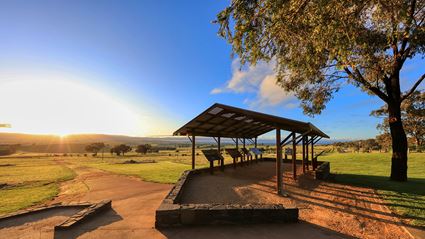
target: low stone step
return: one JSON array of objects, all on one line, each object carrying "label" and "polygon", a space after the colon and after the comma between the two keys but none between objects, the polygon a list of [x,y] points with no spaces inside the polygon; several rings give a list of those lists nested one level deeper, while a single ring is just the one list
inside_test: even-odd
[{"label": "low stone step", "polygon": [[73,215],[60,224],[56,226],[55,225],[55,230],[65,230],[70,228],[77,224],[81,223],[81,222],[90,218],[99,213],[108,209],[111,209],[111,200],[103,200],[103,201],[93,204],[86,208]]}]

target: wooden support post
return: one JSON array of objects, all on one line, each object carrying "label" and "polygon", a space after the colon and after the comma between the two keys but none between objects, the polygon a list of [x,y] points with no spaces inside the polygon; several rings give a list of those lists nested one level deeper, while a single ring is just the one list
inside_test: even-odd
[{"label": "wooden support post", "polygon": [[295,133],[293,133],[292,136],[292,142],[293,146],[292,155],[292,161],[293,175],[293,179],[296,180],[297,176],[296,159],[296,140]]},{"label": "wooden support post", "polygon": [[[218,137],[217,140],[218,151],[221,156],[221,137]],[[222,157],[222,159],[220,161],[220,166],[222,171],[224,171],[224,157]]]},{"label": "wooden support post", "polygon": [[192,134],[192,169],[195,169],[195,155],[196,157],[195,148],[195,134]]},{"label": "wooden support post", "polygon": [[[239,152],[239,138],[236,138],[236,148]],[[242,168],[243,164],[243,157],[240,157],[240,165]]]},{"label": "wooden support post", "polygon": [[280,128],[276,128],[276,171],[277,185],[276,183],[277,188],[277,192],[280,196],[281,195],[283,191],[282,182],[283,184],[282,173],[282,147],[280,146],[281,138],[281,132]]},{"label": "wooden support post", "polygon": [[306,153],[305,158],[306,156],[306,165],[308,171],[309,169],[309,147],[308,147],[309,145],[308,140],[308,136],[306,136],[306,146],[305,144],[306,150],[305,148]]},{"label": "wooden support post", "polygon": [[[257,137],[255,137],[254,146],[254,148],[257,148]],[[256,153],[255,156],[256,163],[258,163],[258,156]]]},{"label": "wooden support post", "polygon": [[305,162],[305,137],[302,137],[302,170],[304,174],[305,172],[306,167]]},{"label": "wooden support post", "polygon": [[[246,153],[243,153],[243,158],[246,162],[248,164],[249,163],[248,158],[245,157],[248,157],[244,154]],[[243,138],[243,147],[245,150],[246,146],[246,141],[245,140],[247,139]]]},{"label": "wooden support post", "polygon": [[314,157],[314,142],[312,139],[311,146],[311,154],[313,166],[313,170],[316,170],[317,166],[317,158]]},{"label": "wooden support post", "polygon": [[213,174],[214,168],[213,161],[210,161],[210,174]]},{"label": "wooden support post", "polygon": [[[236,146],[237,151],[239,149],[238,144],[239,140],[237,137],[235,142]],[[236,165],[237,161],[236,160],[238,159],[234,158],[233,159],[234,168],[236,168]]]}]

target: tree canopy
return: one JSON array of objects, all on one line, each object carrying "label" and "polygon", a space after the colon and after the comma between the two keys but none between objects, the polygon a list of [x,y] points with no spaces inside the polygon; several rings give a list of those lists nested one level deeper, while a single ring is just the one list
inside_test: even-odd
[{"label": "tree canopy", "polygon": [[135,151],[138,153],[142,154],[146,154],[152,147],[150,144],[140,144],[142,145],[138,145]]},{"label": "tree canopy", "polygon": [[120,144],[115,146],[110,150],[111,154],[116,153],[118,155],[125,155],[125,153],[130,152],[132,149],[132,147],[124,144]]},{"label": "tree canopy", "polygon": [[[397,0],[391,1],[331,0],[299,1],[271,0],[232,0],[231,5],[218,14],[216,22],[220,24],[219,34],[227,39],[232,45],[233,50],[243,62],[254,64],[260,61],[275,61],[278,82],[285,90],[294,92],[301,101],[305,112],[309,114],[320,113],[332,96],[344,83],[348,82],[371,94],[376,95],[386,102],[391,101],[393,96],[387,87],[393,75],[398,74],[406,60],[418,54],[424,54],[425,48],[424,10],[425,0],[415,1]],[[409,91],[399,97],[403,99],[409,96],[425,77],[425,73],[416,82]]]},{"label": "tree canopy", "polygon": [[[402,116],[404,127],[408,136],[412,138],[416,146],[425,146],[425,92],[414,91],[411,96],[403,102],[401,106],[402,112]],[[382,122],[376,127],[384,133],[382,134],[389,134],[390,129],[389,124],[388,118],[384,118]],[[387,106],[384,106],[379,109],[371,112],[371,115],[378,117],[386,116],[388,112]]]},{"label": "tree canopy", "polygon": [[94,156],[96,156],[98,152],[104,148],[105,148],[105,144],[101,142],[96,142],[98,143],[92,143],[86,146],[85,149],[88,152],[90,152],[94,154]]}]

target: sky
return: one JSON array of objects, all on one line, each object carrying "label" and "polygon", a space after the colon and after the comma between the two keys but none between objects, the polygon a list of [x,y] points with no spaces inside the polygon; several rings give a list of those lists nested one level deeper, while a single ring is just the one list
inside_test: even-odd
[{"label": "sky", "polygon": [[[338,92],[321,114],[312,118],[304,115],[296,98],[275,85],[275,78],[271,64],[261,63],[254,67],[241,67],[237,56],[232,58],[230,45],[217,35],[218,26],[212,23],[217,13],[228,5],[228,0],[189,0],[176,1],[154,0],[115,1],[101,0],[48,1],[2,0],[0,10],[0,123],[10,123],[12,128],[1,128],[0,132],[12,132],[46,134],[100,133],[136,136],[169,136],[182,125],[216,102],[313,123],[335,139],[357,139],[374,137],[377,133],[376,124],[382,120],[369,116],[370,111],[383,105],[377,97],[370,96],[353,87],[348,85]],[[420,75],[419,69],[424,69],[424,60],[417,57],[406,65],[402,75],[404,89]]]}]

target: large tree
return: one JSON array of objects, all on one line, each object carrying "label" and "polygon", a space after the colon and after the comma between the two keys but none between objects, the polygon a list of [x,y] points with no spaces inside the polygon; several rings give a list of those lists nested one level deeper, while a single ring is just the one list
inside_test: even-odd
[{"label": "large tree", "polygon": [[260,61],[274,61],[279,85],[288,91],[295,93],[307,114],[317,114],[321,112],[334,93],[345,83],[350,83],[366,92],[382,99],[388,106],[388,116],[390,124],[393,152],[391,170],[391,179],[399,181],[407,181],[407,139],[402,123],[400,106],[424,80],[425,74],[419,77],[406,93],[400,90],[400,73],[406,61],[417,55],[423,56],[425,49],[425,0],[394,0],[390,1],[372,0],[367,1],[357,0],[244,0],[232,0],[229,6],[218,14],[216,22],[220,24],[219,34],[231,43],[233,51],[241,60],[242,64],[248,63],[255,64]]}]

